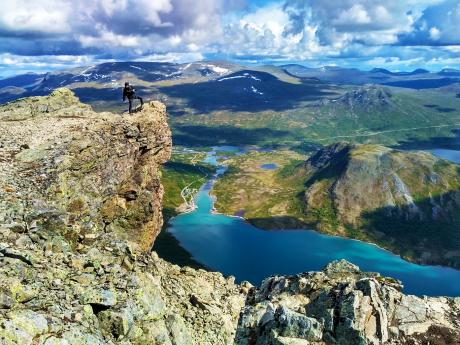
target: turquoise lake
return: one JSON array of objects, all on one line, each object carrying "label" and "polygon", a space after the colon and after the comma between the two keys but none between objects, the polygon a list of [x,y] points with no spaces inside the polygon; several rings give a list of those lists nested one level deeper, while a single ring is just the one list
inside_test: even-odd
[{"label": "turquoise lake", "polygon": [[[296,230],[266,231],[258,229],[239,218],[212,213],[213,201],[209,194],[213,181],[212,179],[201,188],[196,198],[197,209],[190,213],[179,215],[171,220],[168,230],[197,261],[214,270],[236,277],[237,281],[247,280],[254,284],[259,284],[266,277],[277,274],[294,274],[307,271],[319,270],[332,260],[345,259],[359,266],[362,270],[379,272],[383,275],[397,278],[403,282],[405,293],[434,296],[438,295],[453,296],[460,296],[460,271],[445,267],[416,265],[408,262],[393,254],[374,245],[354,240],[324,235],[311,230]],[[447,150],[432,150],[432,153],[460,163],[459,151]],[[215,151],[225,151],[238,152],[238,149],[231,147],[218,147],[208,155],[207,162],[218,165],[218,158]],[[225,167],[219,167],[218,174],[225,172]]]}]

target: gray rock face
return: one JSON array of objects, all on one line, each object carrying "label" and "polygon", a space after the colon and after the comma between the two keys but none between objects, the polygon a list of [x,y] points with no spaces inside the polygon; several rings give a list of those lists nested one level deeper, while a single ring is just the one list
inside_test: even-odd
[{"label": "gray rock face", "polygon": [[345,261],[330,263],[322,272],[305,273],[289,277],[274,277],[266,279],[260,288],[251,291],[241,315],[235,340],[236,344],[336,344],[340,345],[421,344],[425,341],[439,341],[441,333],[445,340],[442,344],[458,344],[460,340],[460,311],[455,298],[422,298],[401,294],[401,284],[394,279],[382,277],[378,274],[361,272],[359,268]]}]

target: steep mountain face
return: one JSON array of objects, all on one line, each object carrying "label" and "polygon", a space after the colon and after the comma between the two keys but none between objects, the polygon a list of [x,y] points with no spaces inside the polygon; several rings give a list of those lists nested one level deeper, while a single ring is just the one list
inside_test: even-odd
[{"label": "steep mountain face", "polygon": [[337,232],[346,235],[362,237],[381,243],[411,259],[427,263],[440,263],[459,267],[460,257],[458,250],[460,242],[460,182],[459,165],[447,162],[428,153],[399,151],[376,145],[353,145],[345,143],[339,143],[320,150],[308,160],[303,168],[307,174],[305,198],[305,214],[325,231]]},{"label": "steep mountain face", "polygon": [[[93,112],[90,107],[81,104],[69,89],[58,89],[48,96],[20,100],[0,108],[0,320],[0,344],[5,345],[134,345],[157,344],[170,345],[261,344],[310,344],[323,345],[350,344],[350,338],[356,344],[425,344],[440,340],[442,344],[459,344],[460,298],[420,298],[402,295],[400,284],[393,279],[361,271],[348,262],[333,262],[322,272],[312,272],[290,277],[273,277],[265,280],[259,290],[247,283],[235,284],[233,277],[225,278],[220,274],[173,265],[164,261],[148,249],[162,225],[160,213],[162,190],[158,167],[170,157],[171,143],[164,105],[152,101],[133,116]],[[327,165],[328,157],[318,156],[311,163],[321,167]]]},{"label": "steep mountain face", "polygon": [[145,250],[151,246],[162,222],[161,213],[161,203],[163,191],[159,178],[159,166],[169,158],[171,150],[171,133],[166,123],[165,107],[158,103],[151,103],[133,117],[122,117],[107,113],[95,114],[89,106],[81,103],[69,89],[58,89],[48,96],[22,99],[0,107],[2,150],[0,193],[2,201],[0,208],[7,217],[4,221],[22,224],[26,221],[39,228],[51,226],[75,246],[84,238],[89,238],[108,231],[115,232]]}]

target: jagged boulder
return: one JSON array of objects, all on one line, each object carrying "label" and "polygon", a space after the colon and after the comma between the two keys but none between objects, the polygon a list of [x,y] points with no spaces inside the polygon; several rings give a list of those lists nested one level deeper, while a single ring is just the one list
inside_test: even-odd
[{"label": "jagged boulder", "polygon": [[341,345],[360,344],[364,345],[397,344],[419,344],[418,339],[438,341],[440,332],[447,339],[452,339],[451,345],[457,344],[460,340],[459,323],[459,298],[435,298],[407,296],[400,292],[402,287],[398,281],[390,278],[385,278],[376,273],[361,272],[358,267],[342,260],[331,263],[321,272],[311,272],[288,277],[272,277],[265,280],[259,289],[255,289],[249,294],[246,305],[242,311],[236,336],[236,344],[272,345],[277,344],[314,344]]}]

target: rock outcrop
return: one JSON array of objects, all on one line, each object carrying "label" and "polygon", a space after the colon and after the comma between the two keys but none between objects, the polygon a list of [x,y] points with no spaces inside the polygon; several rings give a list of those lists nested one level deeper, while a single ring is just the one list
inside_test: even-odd
[{"label": "rock outcrop", "polygon": [[359,111],[372,112],[373,109],[386,110],[396,107],[395,106],[391,90],[388,88],[373,84],[369,84],[367,85],[361,86],[347,92],[340,97],[335,99],[324,99],[319,102],[320,105],[327,105],[337,109],[334,110],[338,112],[351,111],[349,112]]},{"label": "rock outcrop", "polygon": [[2,228],[0,239],[0,345],[77,345],[128,344],[197,345],[232,344],[240,309],[244,303],[244,296],[232,279],[226,279],[220,274],[178,267],[162,260],[154,253],[135,256],[126,242],[107,236],[90,245],[84,245],[79,251],[73,251],[57,238],[34,231],[23,233],[16,230]]},{"label": "rock outcrop", "polygon": [[259,289],[254,289],[250,292],[239,322],[235,343],[239,345],[313,345],[405,344],[458,344],[460,340],[460,298],[421,298],[402,294],[399,282],[393,279],[382,277],[378,274],[361,272],[359,268],[345,261],[338,261],[330,264],[321,272],[305,273],[287,277],[272,277],[265,280]]},{"label": "rock outcrop", "polygon": [[233,277],[224,278],[221,274],[172,265],[148,250],[162,225],[161,213],[162,190],[158,168],[170,155],[171,141],[164,105],[152,102],[132,117],[104,113],[98,114],[79,102],[68,89],[58,89],[49,96],[21,100],[0,107],[0,345],[142,345],[291,344],[399,344],[403,345],[434,344],[454,345],[460,342],[460,298],[421,298],[403,295],[398,281],[363,272],[348,262],[331,263],[323,272],[305,273],[290,277],[268,277],[257,290],[248,283],[235,284]]},{"label": "rock outcrop", "polygon": [[412,260],[424,263],[434,263],[460,267],[460,235],[458,231],[460,224],[460,166],[437,157],[427,152],[412,152],[396,150],[377,145],[354,145],[346,143],[339,143],[327,147],[317,152],[300,168],[306,176],[305,213],[309,221],[316,224],[320,230],[347,236],[353,236],[378,243]]},{"label": "rock outcrop", "polygon": [[153,101],[132,117],[93,112],[89,106],[81,103],[69,89],[59,89],[45,97],[35,97],[19,100],[0,107],[0,136],[2,140],[0,170],[0,222],[25,229],[52,230],[60,234],[75,248],[84,241],[90,241],[107,232],[114,232],[119,237],[134,242],[139,250],[149,250],[162,224],[161,206],[163,190],[160,183],[159,166],[171,156],[171,134],[166,121],[166,111],[164,105]]}]

